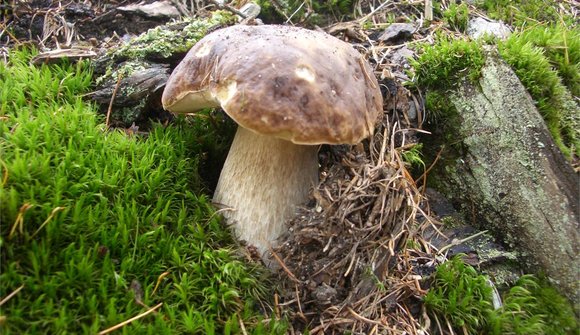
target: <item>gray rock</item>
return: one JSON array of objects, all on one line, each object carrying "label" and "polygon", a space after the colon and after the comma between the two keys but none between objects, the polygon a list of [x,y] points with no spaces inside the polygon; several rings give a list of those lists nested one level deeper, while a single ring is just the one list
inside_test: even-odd
[{"label": "gray rock", "polygon": [[334,288],[323,283],[323,284],[317,287],[314,291],[314,295],[320,304],[330,304],[337,294],[337,290]]},{"label": "gray rock", "polygon": [[385,30],[378,38],[379,41],[386,42],[392,42],[398,40],[405,40],[411,37],[415,31],[415,27],[411,24],[405,23],[393,23],[387,28]]},{"label": "gray rock", "polygon": [[261,11],[261,7],[257,4],[252,2],[249,2],[240,8],[240,12],[241,12],[246,15],[247,15],[248,18],[254,19],[259,15]]},{"label": "gray rock", "polygon": [[[481,72],[481,77],[476,84],[466,81],[459,82],[458,88],[445,92],[456,109],[457,121],[438,124],[434,131],[433,141],[454,141],[442,155],[438,165],[428,175],[443,194],[454,204],[458,204],[470,218],[477,218],[477,222],[483,229],[488,229],[510,249],[518,252],[524,262],[520,262],[525,271],[545,273],[550,279],[558,282],[557,289],[576,304],[580,303],[580,283],[577,278],[580,267],[580,233],[578,227],[580,220],[580,205],[578,201],[578,175],[556,145],[545,122],[527,91],[513,71],[501,58],[496,50],[487,47],[486,63]],[[423,152],[436,152],[433,142],[424,141],[426,147]],[[489,259],[494,261],[498,258],[492,254]]]},{"label": "gray rock", "polygon": [[415,105],[411,100],[408,105],[409,107],[407,114],[408,118],[411,120],[415,120],[417,117],[417,111]]},{"label": "gray rock", "polygon": [[118,7],[117,10],[124,12],[132,12],[136,13],[152,18],[162,18],[166,17],[171,18],[176,18],[180,16],[179,12],[171,2],[167,1],[156,1],[149,4],[131,4],[126,6]]},{"label": "gray rock", "polygon": [[507,38],[511,34],[511,30],[508,26],[501,22],[493,21],[489,21],[479,17],[472,19],[468,22],[467,33],[471,38],[476,39],[480,38],[487,35],[503,39]]},{"label": "gray rock", "polygon": [[411,50],[409,49],[405,46],[404,46],[400,48],[393,52],[391,59],[394,64],[398,64],[403,66],[408,63],[408,59],[414,57],[415,53]]}]

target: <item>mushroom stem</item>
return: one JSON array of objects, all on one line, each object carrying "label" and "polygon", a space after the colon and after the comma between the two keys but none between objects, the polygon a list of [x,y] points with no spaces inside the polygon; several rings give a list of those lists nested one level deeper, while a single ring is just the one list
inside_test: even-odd
[{"label": "mushroom stem", "polygon": [[296,206],[307,201],[310,187],[318,182],[318,145],[298,145],[286,140],[257,134],[239,126],[220,176],[213,198],[214,202],[227,208],[223,214],[239,238],[256,247],[264,259],[269,247],[276,244],[276,240],[285,230],[285,221],[295,213]]}]

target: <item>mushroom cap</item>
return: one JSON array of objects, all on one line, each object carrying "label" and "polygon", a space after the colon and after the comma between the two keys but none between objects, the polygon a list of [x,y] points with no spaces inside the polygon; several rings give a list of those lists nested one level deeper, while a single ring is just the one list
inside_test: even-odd
[{"label": "mushroom cap", "polygon": [[349,44],[325,33],[295,27],[275,25],[250,26],[236,25],[210,33],[198,42],[175,69],[167,82],[162,98],[164,108],[175,113],[190,113],[204,108],[221,106],[225,112],[241,126],[259,134],[278,137],[299,144],[354,144],[371,135],[376,121],[382,110],[383,101],[379,86],[372,69],[360,53]]}]

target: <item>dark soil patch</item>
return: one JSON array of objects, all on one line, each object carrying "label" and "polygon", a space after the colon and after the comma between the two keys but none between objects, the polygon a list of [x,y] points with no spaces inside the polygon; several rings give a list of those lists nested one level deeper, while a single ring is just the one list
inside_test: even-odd
[{"label": "dark soil patch", "polygon": [[113,1],[101,1],[89,2],[77,0],[69,1],[34,0],[30,1],[13,1],[3,6],[2,20],[11,33],[5,34],[0,40],[0,44],[10,45],[18,41],[31,41],[45,47],[54,48],[57,42],[61,46],[68,46],[72,43],[99,45],[114,36],[121,37],[139,34],[159,25],[167,22],[170,18],[153,18],[138,14],[118,10],[118,7],[139,3],[152,3],[152,0],[142,2],[137,0]]}]

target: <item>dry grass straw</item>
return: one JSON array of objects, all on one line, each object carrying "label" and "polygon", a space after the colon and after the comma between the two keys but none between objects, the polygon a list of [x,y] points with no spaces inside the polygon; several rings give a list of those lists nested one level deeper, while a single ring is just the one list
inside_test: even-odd
[{"label": "dry grass straw", "polygon": [[[315,205],[302,209],[290,225],[290,232],[276,252],[282,267],[279,273],[283,285],[281,306],[293,322],[295,329],[307,328],[314,334],[338,334],[346,331],[358,334],[418,334],[422,327],[417,320],[420,313],[417,302],[425,293],[419,282],[420,276],[415,268],[420,264],[435,265],[429,244],[421,239],[419,232],[432,222],[422,210],[423,196],[402,160],[399,148],[404,146],[407,130],[400,127],[393,117],[385,116],[372,139],[367,144],[351,147],[331,147],[327,155],[328,160],[319,185],[313,192]],[[407,246],[420,246],[414,249]]]}]

